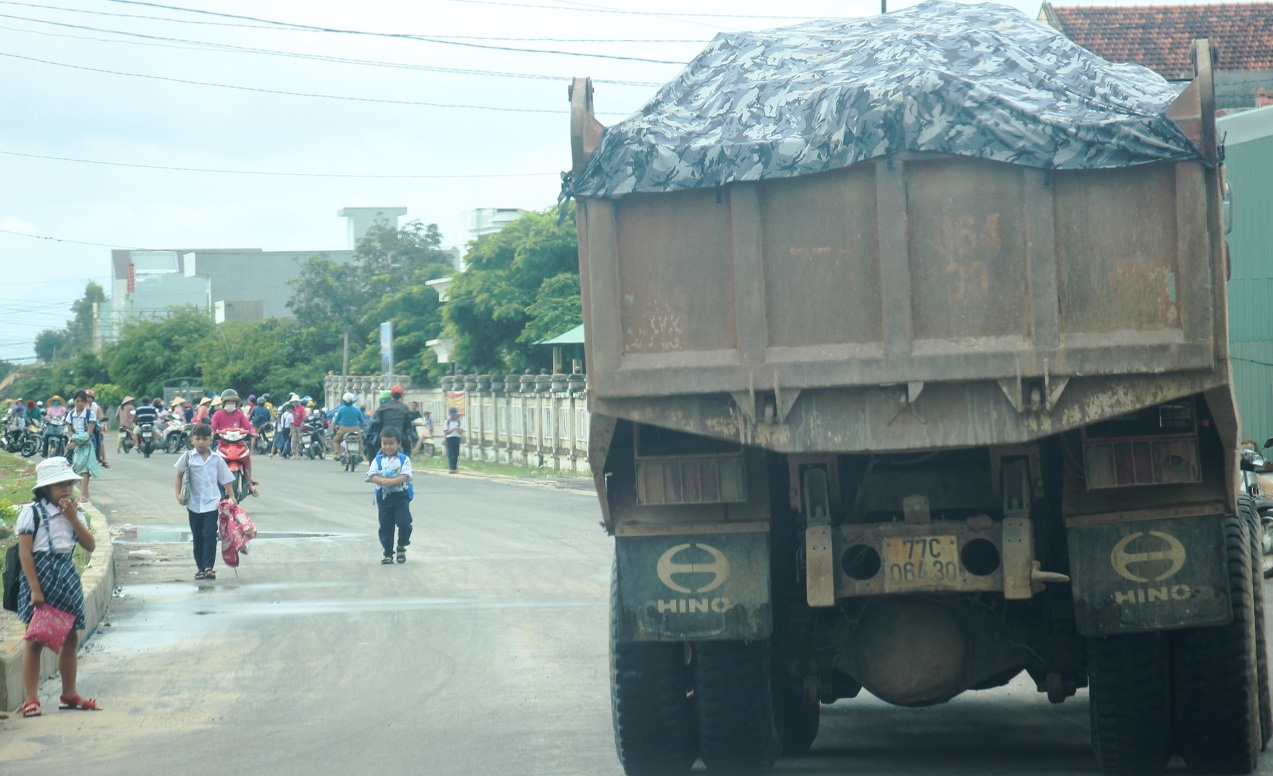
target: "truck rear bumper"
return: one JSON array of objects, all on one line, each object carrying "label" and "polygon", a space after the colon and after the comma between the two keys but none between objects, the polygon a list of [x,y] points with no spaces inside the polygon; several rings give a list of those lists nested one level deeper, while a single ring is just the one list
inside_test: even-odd
[{"label": "truck rear bumper", "polygon": [[1066,523],[1077,629],[1085,636],[1155,631],[1226,623],[1231,617],[1222,517],[1219,513],[1177,516],[1125,513],[1118,515],[1073,518]]}]

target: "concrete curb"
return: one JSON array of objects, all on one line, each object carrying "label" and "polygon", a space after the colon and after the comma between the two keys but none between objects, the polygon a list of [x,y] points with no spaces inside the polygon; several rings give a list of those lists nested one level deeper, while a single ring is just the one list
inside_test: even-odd
[{"label": "concrete curb", "polygon": [[[84,509],[91,519],[93,535],[97,546],[81,576],[84,594],[86,628],[81,632],[80,645],[81,649],[104,619],[115,587],[115,572],[113,560],[113,548],[110,531],[105,515],[90,504]],[[22,675],[22,656],[26,645],[21,634],[24,627],[15,613],[4,611],[2,616],[12,625],[16,625],[16,634],[0,640],[0,701],[0,711],[16,711],[22,704],[25,694]],[[44,649],[41,662],[41,679],[46,679],[57,675],[57,656]]]}]

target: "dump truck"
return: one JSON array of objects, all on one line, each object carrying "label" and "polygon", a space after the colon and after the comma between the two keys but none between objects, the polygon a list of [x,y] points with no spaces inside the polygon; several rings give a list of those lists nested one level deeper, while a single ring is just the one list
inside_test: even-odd
[{"label": "dump truck", "polygon": [[965,691],[1001,687],[1023,673],[1055,704],[1086,688],[1095,756],[1106,773],[1158,773],[1177,754],[1197,773],[1250,773],[1271,736],[1256,515],[1237,490],[1239,425],[1228,365],[1222,150],[1215,131],[1211,46],[1194,42],[1195,78],[1182,90],[1141,67],[1111,64],[1009,8],[934,2],[867,19],[813,21],[775,30],[720,35],[636,114],[608,128],[595,118],[593,82],[579,77],[570,85],[572,165],[563,187],[576,201],[591,424],[589,454],[606,530],[614,536],[610,668],[616,750],[627,774],[683,773],[701,759],[709,771],[759,772],[814,745],[822,705],[868,693],[905,708],[940,704]]}]

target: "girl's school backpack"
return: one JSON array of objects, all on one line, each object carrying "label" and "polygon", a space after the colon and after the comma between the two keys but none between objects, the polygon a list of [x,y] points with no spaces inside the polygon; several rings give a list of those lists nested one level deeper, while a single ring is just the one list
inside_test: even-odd
[{"label": "girl's school backpack", "polygon": [[[17,541],[7,549],[5,557],[5,567],[2,580],[3,588],[3,608],[16,613],[19,609],[18,599],[19,577],[22,573]],[[45,515],[44,510],[37,499],[33,504],[34,510],[34,529],[33,536],[38,533],[41,521]]]}]

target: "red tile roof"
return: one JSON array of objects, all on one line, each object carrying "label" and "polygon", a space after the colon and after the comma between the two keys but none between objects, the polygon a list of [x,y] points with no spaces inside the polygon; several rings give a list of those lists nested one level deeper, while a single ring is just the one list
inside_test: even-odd
[{"label": "red tile roof", "polygon": [[1047,18],[1049,10],[1064,34],[1080,45],[1112,62],[1131,62],[1146,66],[1169,79],[1191,77],[1190,43],[1197,38],[1210,38],[1218,56],[1217,69],[1230,71],[1273,70],[1273,2],[1103,7],[1044,6],[1041,18]]}]

